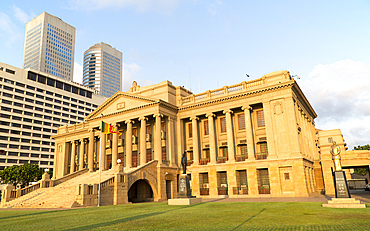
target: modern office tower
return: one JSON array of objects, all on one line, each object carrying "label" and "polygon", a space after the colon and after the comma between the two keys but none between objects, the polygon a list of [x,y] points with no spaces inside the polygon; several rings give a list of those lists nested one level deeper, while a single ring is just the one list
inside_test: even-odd
[{"label": "modern office tower", "polygon": [[122,52],[119,51],[113,48],[109,45],[102,42],[96,44],[88,49],[84,54],[83,75],[83,85],[93,88],[99,91],[99,95],[100,94],[107,97],[111,96],[122,89]]},{"label": "modern office tower", "polygon": [[44,12],[26,24],[25,40],[23,62],[23,69],[29,68],[40,71],[68,80],[73,80],[74,53],[75,39],[75,28],[72,26],[64,22],[59,18]]},{"label": "modern office tower", "polygon": [[[58,126],[80,123],[107,98],[97,94],[97,91],[77,83],[61,79],[43,72],[27,69],[21,69],[2,63],[0,63],[0,140],[0,170],[2,170],[7,166],[26,163],[39,164],[40,167],[52,169],[54,158],[54,140],[50,137],[56,134]],[[81,142],[81,140],[76,140],[76,142]]]}]

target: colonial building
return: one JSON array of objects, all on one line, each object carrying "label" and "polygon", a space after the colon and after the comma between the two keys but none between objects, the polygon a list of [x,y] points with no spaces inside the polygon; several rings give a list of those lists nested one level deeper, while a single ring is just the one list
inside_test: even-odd
[{"label": "colonial building", "polygon": [[[97,205],[97,171],[100,165],[103,174],[101,204],[116,204],[140,201],[159,201],[177,197],[181,157],[184,152],[187,156],[187,173],[191,179],[191,188],[193,196],[214,198],[219,197],[302,197],[318,191],[333,195],[334,191],[332,173],[333,166],[329,150],[332,140],[341,147],[344,159],[353,160],[355,154],[345,151],[345,144],[339,130],[325,131],[316,130],[314,120],[317,115],[296,82],[286,70],[268,74],[259,79],[197,94],[193,94],[184,88],[174,86],[168,81],[145,87],[139,87],[135,81],[129,91],[116,93],[85,118],[83,123],[60,127],[54,137],[56,147],[53,179],[47,185],[66,185],[60,188],[60,194],[74,182],[75,198],[68,203],[75,205]],[[119,134],[100,134],[101,120],[116,127]],[[369,152],[365,152],[356,162],[347,162],[353,166],[370,164]],[[117,166],[117,159],[122,160]],[[10,195],[5,193],[3,199]],[[46,184],[41,182],[40,187]]]},{"label": "colonial building", "polygon": [[[314,121],[316,114],[297,84],[286,70],[266,75],[259,79],[222,88],[195,95],[181,87],[175,87],[168,81],[146,87],[139,87],[135,82],[129,92],[118,92],[88,116],[83,124],[72,126],[65,126],[58,129],[58,133],[55,137],[56,147],[54,178],[57,179],[85,167],[94,172],[98,167],[99,153],[102,153],[102,170],[113,168],[117,163],[117,159],[121,159],[126,173],[145,165],[152,160],[157,160],[159,173],[155,177],[159,190],[156,199],[166,199],[166,191],[177,192],[177,180],[182,152],[187,152],[188,170],[191,181],[193,195],[214,197],[220,195],[236,196],[241,195],[258,196],[264,194],[270,194],[276,196],[306,196],[315,191],[314,159],[317,152]],[[113,124],[121,134],[100,135],[101,116],[104,121]]]}]

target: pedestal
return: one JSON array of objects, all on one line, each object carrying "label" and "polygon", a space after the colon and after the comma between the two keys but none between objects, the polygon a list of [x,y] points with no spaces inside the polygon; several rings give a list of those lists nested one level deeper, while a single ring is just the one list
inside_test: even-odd
[{"label": "pedestal", "polygon": [[335,197],[338,198],[351,198],[346,179],[345,172],[343,171],[335,171],[334,174],[335,193]]},{"label": "pedestal", "polygon": [[188,176],[185,174],[181,174],[179,178],[179,194],[178,198],[174,199],[169,199],[168,202],[169,205],[189,205],[193,204],[200,203],[202,202],[202,198],[196,198],[196,197],[191,195],[190,184]]},{"label": "pedestal", "polygon": [[186,174],[181,174],[179,178],[179,194],[178,198],[190,198],[192,197],[191,194],[189,178]]}]

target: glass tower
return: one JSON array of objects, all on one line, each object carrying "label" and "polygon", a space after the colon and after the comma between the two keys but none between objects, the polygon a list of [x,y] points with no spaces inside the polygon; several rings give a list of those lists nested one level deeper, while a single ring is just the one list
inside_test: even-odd
[{"label": "glass tower", "polygon": [[93,88],[99,91],[99,95],[100,94],[106,97],[110,97],[118,91],[121,91],[122,87],[122,52],[119,51],[113,48],[109,45],[102,42],[96,44],[88,49],[84,54],[83,67],[83,85]]},{"label": "glass tower", "polygon": [[52,75],[68,80],[73,80],[74,51],[75,39],[75,28],[64,22],[59,18],[44,12],[26,24],[26,28],[23,63],[23,69],[29,68],[32,69],[45,72]]}]

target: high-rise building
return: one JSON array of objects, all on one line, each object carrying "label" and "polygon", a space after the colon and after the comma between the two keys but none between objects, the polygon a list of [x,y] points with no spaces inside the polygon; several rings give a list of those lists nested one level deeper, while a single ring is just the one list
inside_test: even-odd
[{"label": "high-rise building", "polygon": [[109,45],[102,42],[96,44],[88,49],[84,54],[83,75],[83,85],[93,88],[99,91],[99,95],[100,94],[107,97],[111,96],[122,89],[122,52],[119,51],[113,48]]},{"label": "high-rise building", "polygon": [[[57,128],[64,125],[70,125],[80,123],[107,98],[97,94],[97,91],[77,83],[52,76],[43,72],[27,69],[23,70],[0,62],[0,170],[13,165],[28,163],[37,164],[41,167],[52,169],[54,160],[54,141],[51,137],[57,133]],[[76,140],[76,142],[82,143],[84,140]]]},{"label": "high-rise building", "polygon": [[68,80],[73,80],[74,53],[75,39],[75,28],[72,26],[64,22],[59,18],[44,12],[26,24],[25,40],[23,62],[23,69],[29,68],[47,73]]}]

